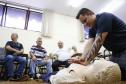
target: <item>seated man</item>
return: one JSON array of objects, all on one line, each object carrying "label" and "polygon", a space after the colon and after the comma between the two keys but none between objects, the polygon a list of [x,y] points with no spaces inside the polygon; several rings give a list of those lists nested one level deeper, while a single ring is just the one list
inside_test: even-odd
[{"label": "seated man", "polygon": [[30,67],[30,72],[29,73],[30,77],[36,79],[35,76],[36,78],[35,73],[35,69],[37,65],[45,65],[47,68],[47,74],[46,72],[45,77],[42,77],[43,80],[48,81],[48,79],[52,72],[52,68],[51,63],[52,62],[48,61],[47,56],[47,51],[45,50],[46,49],[41,46],[42,44],[42,38],[39,37],[36,42],[38,44],[36,46],[32,46],[31,49],[30,54],[31,58]]},{"label": "seated man", "polygon": [[[7,76],[8,80],[21,79],[23,77],[23,73],[26,63],[26,59],[25,58],[20,55],[22,55],[24,51],[23,46],[21,43],[17,42],[18,36],[18,34],[16,33],[12,33],[11,37],[12,41],[8,41],[5,46],[6,52],[6,57],[5,57],[7,72]],[[13,62],[16,61],[19,63],[19,67],[18,68],[15,72],[14,74],[14,67]]]},{"label": "seated man", "polygon": [[57,50],[54,54],[56,57],[57,55],[57,60],[54,61],[52,65],[53,71],[55,72],[59,71],[60,64],[61,65],[65,65],[65,67],[68,67],[69,66],[68,59],[70,59],[70,53],[66,50],[63,48],[63,43],[64,42],[60,41],[58,43],[59,50]]}]

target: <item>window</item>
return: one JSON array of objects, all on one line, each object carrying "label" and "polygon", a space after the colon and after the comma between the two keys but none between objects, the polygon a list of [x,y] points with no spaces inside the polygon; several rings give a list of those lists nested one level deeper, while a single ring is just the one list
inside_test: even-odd
[{"label": "window", "polygon": [[7,12],[5,26],[8,27],[12,27],[22,29],[24,29],[25,25],[26,11],[26,10],[15,8],[11,7],[7,7]]},{"label": "window", "polygon": [[0,5],[0,25],[2,25],[2,21],[3,11],[3,7],[4,6]]},{"label": "window", "polygon": [[26,7],[22,6],[13,5],[9,4],[5,4],[4,2],[2,3],[0,3],[0,25],[3,26],[11,28],[25,29],[28,30],[37,31],[41,32],[42,30],[42,14],[41,12],[43,11],[38,10],[30,9]]},{"label": "window", "polygon": [[42,28],[42,13],[36,12],[32,12],[34,11],[30,12],[29,20],[28,25],[28,29],[27,27],[28,30],[39,31],[41,32]]}]

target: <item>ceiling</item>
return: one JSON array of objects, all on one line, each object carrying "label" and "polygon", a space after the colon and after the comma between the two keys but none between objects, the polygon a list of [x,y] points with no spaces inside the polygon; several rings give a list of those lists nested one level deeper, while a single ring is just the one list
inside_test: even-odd
[{"label": "ceiling", "polygon": [[[88,8],[92,10],[96,13],[100,11],[103,7],[104,6],[110,2],[112,0],[86,0],[81,6],[77,8],[73,8],[73,7],[67,5],[68,0],[1,0],[5,2],[9,2],[13,3],[26,5],[34,7],[40,9],[44,10],[45,9],[51,10],[61,14],[72,16],[76,16],[76,15],[79,10],[80,9],[84,7]],[[126,1],[119,9],[114,12],[114,14],[118,15],[118,16],[126,21],[126,9],[125,11]]]}]

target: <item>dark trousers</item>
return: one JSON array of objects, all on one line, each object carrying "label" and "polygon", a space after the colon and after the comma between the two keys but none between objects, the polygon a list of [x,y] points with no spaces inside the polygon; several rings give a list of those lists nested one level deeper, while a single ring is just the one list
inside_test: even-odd
[{"label": "dark trousers", "polygon": [[70,65],[67,60],[65,61],[61,61],[57,60],[53,62],[52,67],[53,71],[59,71],[59,67],[62,65],[65,65],[65,69],[66,68]]},{"label": "dark trousers", "polygon": [[112,58],[111,56],[110,61],[117,63],[119,65],[121,72],[121,80],[124,81],[126,80],[126,50],[124,50],[124,51],[116,53],[114,51],[112,54]]}]

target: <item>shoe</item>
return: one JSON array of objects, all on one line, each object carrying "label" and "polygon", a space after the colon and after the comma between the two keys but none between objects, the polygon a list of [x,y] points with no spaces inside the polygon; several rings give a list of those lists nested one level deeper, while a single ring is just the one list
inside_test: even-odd
[{"label": "shoe", "polygon": [[36,74],[33,78],[34,80],[39,79],[39,76],[38,78]]},{"label": "shoe", "polygon": [[30,79],[34,80],[33,79],[35,80],[40,78],[37,77],[37,75],[30,74],[30,76],[29,74]]},{"label": "shoe", "polygon": [[21,77],[19,81],[28,81],[29,80],[29,76],[27,75],[25,75]]},{"label": "shoe", "polygon": [[14,77],[15,81],[17,81],[21,79],[23,77],[20,75],[15,75]]},{"label": "shoe", "polygon": [[7,80],[9,81],[13,81],[16,80],[12,77],[8,77]]},{"label": "shoe", "polygon": [[52,74],[51,72],[50,74],[48,74],[41,76],[42,80],[49,83],[49,79]]},{"label": "shoe", "polygon": [[58,71],[53,71],[52,75],[56,75]]},{"label": "shoe", "polygon": [[34,76],[33,78],[33,74],[29,74],[29,78],[33,80]]}]

